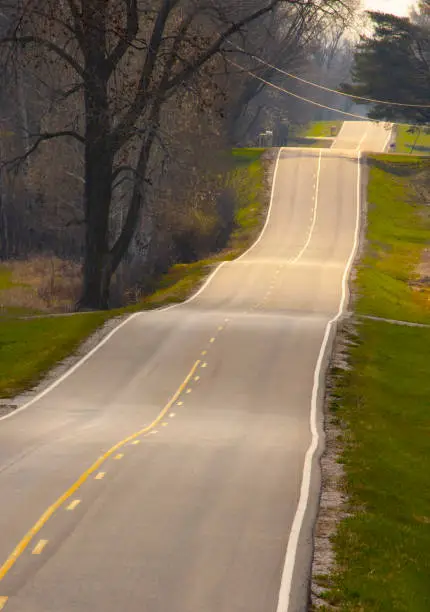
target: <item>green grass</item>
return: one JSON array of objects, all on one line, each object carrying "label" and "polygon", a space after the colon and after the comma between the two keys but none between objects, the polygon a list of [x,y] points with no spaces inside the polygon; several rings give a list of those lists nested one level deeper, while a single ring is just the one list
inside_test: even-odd
[{"label": "green grass", "polygon": [[420,134],[416,133],[411,133],[407,130],[411,127],[405,124],[399,124],[397,127],[396,152],[401,153],[411,153],[414,143],[415,147],[413,151],[413,154],[430,155],[430,134],[426,133],[422,130]]},{"label": "green grass", "polygon": [[318,139],[298,137],[290,137],[286,146],[296,148],[331,148],[333,141],[331,140]]},{"label": "green grass", "polygon": [[335,137],[338,133],[344,121],[334,120],[336,121],[327,121],[311,122],[297,134],[303,137],[331,137],[331,127],[334,126],[336,127]]},{"label": "green grass", "polygon": [[35,384],[42,374],[75,350],[83,340],[94,331],[110,317],[110,312],[84,314],[76,316],[45,318],[28,320],[8,318],[0,319],[0,397],[5,398],[11,397]]},{"label": "green grass", "polygon": [[[430,608],[430,489],[428,481],[430,470],[430,385],[428,350],[430,343],[430,329],[403,327],[383,322],[361,321],[348,352],[349,370],[332,370],[334,386],[331,395],[331,410],[342,425],[343,455],[341,459],[346,471],[346,488],[350,502],[350,517],[340,522],[334,541],[338,569],[330,576],[322,577],[321,582],[328,590],[323,598],[338,610],[353,612],[427,612]],[[419,202],[410,184],[424,162],[417,160],[407,166],[404,159],[390,161],[381,156],[373,160],[369,188],[371,207],[368,230],[369,243],[365,266],[361,268],[357,282],[361,295],[358,304],[361,310],[364,304],[378,314],[425,320],[428,316],[428,304],[417,301],[408,284],[420,255],[430,236],[426,203]]]},{"label": "green grass", "polygon": [[430,163],[419,158],[380,156],[375,156],[370,159],[370,172],[368,194],[369,209],[368,214],[369,223],[367,236],[368,246],[366,253],[358,269],[357,289],[359,296],[357,307],[358,313],[394,319],[403,319],[416,322],[430,322],[430,309],[424,305],[429,305],[429,292],[425,290],[418,292],[412,285],[423,250],[430,242],[430,217],[426,208],[414,205],[414,190],[411,181],[417,172],[430,170]]},{"label": "green grass", "polygon": [[9,288],[13,287],[14,284],[12,280],[12,273],[9,269],[4,266],[0,265],[0,291],[9,289]]},{"label": "green grass", "polygon": [[[265,218],[264,168],[260,158],[265,149],[234,150],[233,154],[237,162],[229,180],[237,195],[238,205],[235,217],[235,228],[228,245],[225,250],[206,259],[188,264],[177,264],[158,281],[156,290],[136,304],[125,308],[104,312],[38,319],[18,319],[11,316],[0,318],[0,398],[9,398],[34,385],[51,367],[71,353],[93,332],[111,317],[136,311],[151,309],[183,301],[193,293],[207,276],[221,261],[233,259],[242,253],[257,237]],[[0,288],[7,288],[11,280],[11,275],[3,274],[0,267]]]},{"label": "green grass", "polygon": [[266,150],[265,148],[253,148],[249,147],[247,148],[237,148],[233,149],[233,157],[237,165],[247,164],[258,161]]},{"label": "green grass", "polygon": [[360,341],[351,351],[349,360],[352,370],[338,373],[333,410],[342,422],[347,425],[346,448],[342,459],[347,473],[347,489],[354,514],[342,522],[334,541],[338,564],[341,569],[332,578],[328,601],[343,610],[374,612],[428,612],[430,608],[430,488],[428,482],[430,471],[430,416],[429,412],[430,380],[428,373],[428,348],[430,344],[430,330],[394,326],[389,324],[366,321],[359,328]]}]

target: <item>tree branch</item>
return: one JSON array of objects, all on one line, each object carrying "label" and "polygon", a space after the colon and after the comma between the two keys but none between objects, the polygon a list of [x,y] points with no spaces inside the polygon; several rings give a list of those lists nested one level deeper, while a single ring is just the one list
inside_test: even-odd
[{"label": "tree branch", "polygon": [[128,138],[129,130],[132,128],[142,112],[148,99],[147,90],[156,62],[161,44],[163,40],[162,36],[166,26],[167,21],[172,10],[177,5],[179,0],[163,0],[162,6],[159,10],[152,31],[144,64],[140,76],[136,95],[125,116],[119,124],[112,134],[112,145],[117,151]]},{"label": "tree branch", "polygon": [[19,44],[25,47],[27,44],[36,44],[45,47],[56,54],[72,67],[76,71],[79,76],[84,77],[84,70],[78,61],[56,44],[52,42],[37,36],[29,36],[21,36],[7,37],[0,39],[0,44],[5,44],[10,43]]},{"label": "tree branch", "polygon": [[125,0],[127,7],[127,21],[124,34],[121,36],[119,41],[115,48],[107,58],[106,63],[107,74],[110,76],[117,66],[129,48],[132,42],[137,35],[139,28],[139,18],[137,0]]},{"label": "tree branch", "polygon": [[0,166],[7,167],[14,167],[19,166],[23,163],[36,151],[43,142],[49,141],[57,138],[66,137],[70,137],[78,140],[81,144],[85,144],[85,139],[80,134],[73,130],[64,130],[62,131],[54,132],[50,133],[48,132],[40,134],[37,139],[32,145],[24,154],[10,160],[1,163]]}]

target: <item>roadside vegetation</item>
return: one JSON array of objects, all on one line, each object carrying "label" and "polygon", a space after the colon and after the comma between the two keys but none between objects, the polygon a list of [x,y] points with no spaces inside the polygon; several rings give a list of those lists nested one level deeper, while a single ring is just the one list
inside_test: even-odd
[{"label": "roadside vegetation", "polygon": [[417,127],[406,124],[399,124],[397,127],[396,150],[399,153],[413,153],[421,155],[430,155],[430,131],[424,127]]},{"label": "roadside vegetation", "polygon": [[[342,125],[343,121],[320,121],[318,122],[313,122],[303,125],[291,125],[289,129],[287,144],[290,147],[295,147],[326,148],[330,148],[333,142],[332,138],[338,134]],[[334,133],[331,131],[333,127],[335,128]]]},{"label": "roadside vegetation", "polygon": [[154,283],[154,290],[143,296],[135,303],[127,307],[92,313],[81,313],[71,316],[58,316],[26,319],[21,316],[40,312],[37,307],[40,300],[36,289],[30,285],[22,285],[19,279],[15,279],[11,268],[7,266],[0,267],[0,309],[9,291],[22,290],[25,297],[26,308],[2,308],[0,319],[0,398],[10,398],[34,385],[50,368],[76,350],[83,341],[101,325],[111,318],[135,311],[155,308],[182,301],[191,295],[214,267],[222,261],[233,259],[243,252],[255,240],[264,222],[267,201],[265,179],[265,162],[261,159],[265,149],[237,149],[233,151],[235,166],[227,181],[236,196],[236,206],[233,230],[226,248],[203,260],[175,265]]},{"label": "roadside vegetation", "polygon": [[[430,341],[430,328],[396,325],[385,322],[357,318],[352,326],[347,325],[347,367],[332,368],[331,377],[330,408],[341,433],[343,453],[340,459],[345,469],[345,489],[347,496],[346,517],[339,523],[333,542],[337,565],[331,575],[318,577],[317,582],[326,589],[322,598],[329,604],[318,607],[323,610],[382,612],[427,612],[430,608],[429,574],[430,570],[430,489],[427,482],[430,469],[430,378],[428,374],[428,348]],[[386,317],[412,322],[430,322],[429,267],[426,248],[430,242],[430,217],[428,193],[430,186],[430,162],[419,158],[394,158],[387,156],[375,156],[370,159],[369,210],[366,252],[358,269],[355,308],[356,314]]]},{"label": "roadside vegetation", "polygon": [[[321,138],[322,137],[328,137],[337,136],[344,121],[340,120],[334,120],[332,121],[322,121],[310,122],[304,129],[300,131],[300,136],[312,138],[313,137]],[[336,128],[335,129],[335,133],[333,135],[331,131],[332,127]]]},{"label": "roadside vegetation", "polygon": [[356,307],[358,313],[393,319],[430,323],[430,288],[425,279],[420,281],[420,265],[424,250],[430,243],[430,229],[428,207],[424,200],[420,203],[419,199],[425,200],[429,184],[428,175],[430,171],[430,162],[419,158],[385,156],[370,157],[370,180],[368,190],[368,249],[358,269],[358,278],[357,287],[358,299]]}]

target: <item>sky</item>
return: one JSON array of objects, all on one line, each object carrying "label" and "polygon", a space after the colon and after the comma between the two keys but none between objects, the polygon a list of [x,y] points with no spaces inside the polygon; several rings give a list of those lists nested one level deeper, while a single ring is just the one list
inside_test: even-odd
[{"label": "sky", "polygon": [[365,10],[373,10],[385,12],[389,13],[393,13],[400,16],[404,16],[408,15],[408,11],[410,6],[414,4],[413,0],[364,0]]}]

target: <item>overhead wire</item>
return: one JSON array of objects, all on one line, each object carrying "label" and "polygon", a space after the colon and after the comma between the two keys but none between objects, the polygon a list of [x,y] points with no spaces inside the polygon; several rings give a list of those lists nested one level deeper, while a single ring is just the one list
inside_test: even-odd
[{"label": "overhead wire", "polygon": [[298,76],[288,72],[266,61],[254,54],[246,52],[245,50],[232,42],[227,40],[226,42],[240,51],[246,54],[262,64],[288,77],[303,83],[320,89],[325,91],[343,96],[356,100],[361,100],[372,103],[409,108],[418,108],[422,109],[426,108],[430,108],[430,104],[426,105],[413,104],[382,100],[355,95],[344,92],[321,85]]},{"label": "overhead wire", "polygon": [[279,91],[287,94],[293,97],[314,105],[324,109],[339,113],[343,115],[375,123],[381,123],[378,120],[369,118],[364,116],[334,108],[296,94],[265,79],[259,76],[233,61],[227,58],[226,61],[240,70],[267,85]]}]

